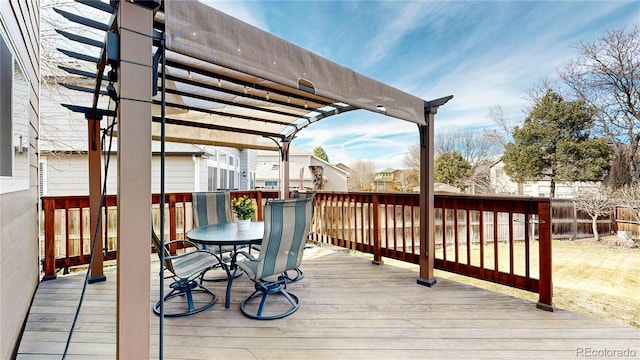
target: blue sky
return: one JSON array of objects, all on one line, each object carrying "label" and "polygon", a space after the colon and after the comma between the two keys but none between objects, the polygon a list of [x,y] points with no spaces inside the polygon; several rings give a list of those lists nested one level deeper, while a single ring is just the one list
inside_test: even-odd
[{"label": "blue sky", "polygon": [[[202,1],[209,5],[356,71],[427,100],[453,94],[455,98],[439,110],[436,119],[436,129],[448,128],[485,129],[495,125],[488,115],[489,108],[497,104],[503,107],[509,120],[518,122],[525,118],[523,108],[529,105],[525,93],[543,78],[554,79],[558,68],[575,56],[575,47],[580,41],[590,42],[602,36],[609,30],[640,23],[640,3],[636,1],[326,1]],[[363,111],[357,111],[324,120],[301,132],[294,144],[309,150],[322,145],[332,162],[352,163],[359,159],[373,160],[379,169],[386,167],[402,167],[402,158],[410,146],[418,142],[417,127],[413,124]]]}]

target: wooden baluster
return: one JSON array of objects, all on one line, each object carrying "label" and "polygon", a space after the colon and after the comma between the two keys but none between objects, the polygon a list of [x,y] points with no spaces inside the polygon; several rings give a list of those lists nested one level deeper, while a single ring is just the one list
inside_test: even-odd
[{"label": "wooden baluster", "polygon": [[45,248],[44,261],[44,274],[43,281],[55,279],[57,277],[56,273],[55,256],[55,236],[54,232],[55,220],[55,199],[42,198],[43,205],[44,217],[44,244]]},{"label": "wooden baluster", "polygon": [[379,265],[383,263],[382,258],[381,252],[380,233],[381,230],[380,225],[380,195],[373,195],[372,201],[373,227],[374,230],[373,235],[373,240],[374,246],[373,253],[374,257],[372,262]]},{"label": "wooden baluster", "polygon": [[[176,215],[176,194],[169,194],[168,197],[169,224],[169,241],[177,239],[177,233],[176,228],[177,224]],[[174,243],[170,245],[169,250],[171,254],[176,254],[177,248],[178,243]]]}]

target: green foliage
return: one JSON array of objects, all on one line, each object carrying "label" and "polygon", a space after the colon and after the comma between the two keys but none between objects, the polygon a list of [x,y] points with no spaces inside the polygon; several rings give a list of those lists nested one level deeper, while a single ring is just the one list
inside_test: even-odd
[{"label": "green foliage", "polygon": [[329,162],[329,160],[328,156],[325,151],[321,146],[317,146],[319,147],[314,148],[314,155],[319,158],[325,160],[323,161]]},{"label": "green foliage", "polygon": [[437,182],[443,183],[462,188],[463,181],[468,175],[468,173],[471,168],[470,164],[467,162],[459,152],[455,151],[453,152],[447,152],[440,155],[434,162],[434,180]]},{"label": "green foliage", "polygon": [[253,200],[247,196],[243,196],[239,198],[232,198],[231,203],[233,212],[235,213],[237,218],[243,220],[250,219],[257,210],[257,205],[253,203]]},{"label": "green foliage", "polygon": [[590,138],[590,130],[593,125],[594,109],[588,106],[581,100],[567,102],[560,95],[549,89],[543,98],[537,102],[521,128],[516,126],[513,132],[514,141],[507,144],[503,158],[505,173],[518,183],[531,180],[551,179],[551,197],[555,195],[555,183],[566,181],[600,181],[604,173],[609,167],[609,162],[612,152],[605,139]]}]

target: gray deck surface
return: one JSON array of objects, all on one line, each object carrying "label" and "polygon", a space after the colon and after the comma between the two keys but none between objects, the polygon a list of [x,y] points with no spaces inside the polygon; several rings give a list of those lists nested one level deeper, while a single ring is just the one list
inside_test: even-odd
[{"label": "gray deck surface", "polygon": [[[369,260],[324,248],[315,247],[306,250],[303,265],[305,279],[289,286],[289,290],[299,296],[302,304],[297,312],[284,319],[269,321],[250,320],[239,312],[239,303],[253,291],[253,284],[244,275],[234,282],[231,309],[224,309],[225,282],[207,282],[207,286],[221,296],[217,304],[204,312],[186,317],[165,319],[164,336],[164,359],[445,359],[531,359],[622,358],[640,358],[640,329],[592,318],[560,309],[552,313],[536,309],[535,303],[442,279],[432,288],[416,285],[417,272],[386,264],[374,266]],[[41,283],[36,294],[19,350],[18,359],[60,359],[64,348],[81,290],[84,273]],[[67,359],[116,359],[115,324],[116,268],[105,270],[108,281],[89,285]],[[151,314],[151,358],[158,358],[158,317]],[[151,257],[152,291],[150,307],[158,297],[158,261]],[[595,352],[607,350],[611,356],[594,357]]]}]

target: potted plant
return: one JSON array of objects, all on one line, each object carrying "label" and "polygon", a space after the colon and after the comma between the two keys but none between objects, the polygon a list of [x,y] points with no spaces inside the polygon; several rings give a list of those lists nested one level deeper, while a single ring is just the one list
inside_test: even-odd
[{"label": "potted plant", "polygon": [[243,231],[248,230],[252,216],[257,211],[257,205],[253,203],[252,199],[245,195],[238,198],[233,198],[231,201],[232,209],[236,217],[236,223],[239,231]]}]

